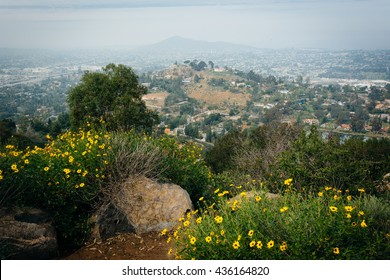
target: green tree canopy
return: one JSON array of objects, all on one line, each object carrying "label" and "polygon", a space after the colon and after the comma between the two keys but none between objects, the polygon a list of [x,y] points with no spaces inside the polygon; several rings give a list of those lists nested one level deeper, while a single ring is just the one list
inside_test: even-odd
[{"label": "green tree canopy", "polygon": [[76,129],[83,126],[88,122],[96,126],[100,126],[103,122],[109,130],[117,130],[121,129],[126,130],[133,129],[150,131],[153,126],[158,123],[158,116],[155,112],[148,110],[141,96],[147,93],[147,89],[138,83],[138,77],[131,68],[121,64],[117,65],[113,64],[109,64],[102,68],[103,72],[86,72],[83,76],[80,83],[69,92],[68,99],[70,110],[71,129]]}]

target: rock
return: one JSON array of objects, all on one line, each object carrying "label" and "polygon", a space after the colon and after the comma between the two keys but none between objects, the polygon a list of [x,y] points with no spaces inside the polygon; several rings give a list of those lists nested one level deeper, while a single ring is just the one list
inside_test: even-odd
[{"label": "rock", "polygon": [[100,239],[106,239],[113,236],[118,233],[128,232],[143,233],[163,230],[165,227],[169,230],[174,228],[178,224],[178,220],[186,211],[194,209],[188,193],[178,185],[172,184],[162,184],[144,177],[130,178],[115,189],[109,202],[97,211],[93,218],[96,224],[93,238]]},{"label": "rock", "polygon": [[124,212],[113,203],[111,202],[101,207],[95,215],[93,215],[90,221],[95,226],[92,230],[92,238],[98,240],[105,240],[116,235],[116,234],[121,233],[135,232],[135,229]]},{"label": "rock", "polygon": [[58,257],[58,248],[55,229],[49,216],[47,213],[41,210],[32,208],[15,208],[11,209],[0,209],[0,257],[3,259],[52,259]]}]

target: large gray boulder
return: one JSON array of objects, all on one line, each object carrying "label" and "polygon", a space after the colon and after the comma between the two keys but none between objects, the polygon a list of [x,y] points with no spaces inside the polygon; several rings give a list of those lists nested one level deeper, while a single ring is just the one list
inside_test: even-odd
[{"label": "large gray boulder", "polygon": [[123,183],[115,187],[109,201],[98,210],[91,220],[95,223],[92,237],[98,240],[111,237],[118,233],[132,232],[141,233],[157,231],[161,231],[165,228],[169,230],[174,228],[178,224],[178,220],[188,211],[193,209],[192,203],[186,190],[175,184],[162,184],[145,177],[140,177],[136,178],[130,178]]},{"label": "large gray boulder", "polygon": [[47,213],[41,210],[33,208],[14,208],[10,209],[0,209],[0,255],[1,259],[52,259],[58,257],[58,248],[55,229],[49,216]]}]

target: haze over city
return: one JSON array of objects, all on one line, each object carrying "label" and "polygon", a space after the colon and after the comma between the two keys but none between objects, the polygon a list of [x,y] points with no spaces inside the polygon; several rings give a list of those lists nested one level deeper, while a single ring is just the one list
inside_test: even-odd
[{"label": "haze over city", "polygon": [[192,39],[210,41],[223,41],[248,45],[260,48],[314,48],[340,50],[345,49],[390,49],[390,21],[388,16],[390,12],[390,2],[386,0],[338,0],[247,0],[243,1],[233,0],[164,0],[160,1],[108,0],[63,0],[59,1],[39,0],[0,0],[0,48],[96,49],[107,48],[131,48],[155,43],[172,36],[181,36]]}]

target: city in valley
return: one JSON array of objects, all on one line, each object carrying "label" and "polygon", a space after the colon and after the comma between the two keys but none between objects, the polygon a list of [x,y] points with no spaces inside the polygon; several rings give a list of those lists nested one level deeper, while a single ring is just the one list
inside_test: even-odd
[{"label": "city in valley", "polygon": [[383,50],[371,51],[365,50],[339,51],[287,49],[276,50],[260,49],[228,44],[207,44],[198,50],[184,49],[192,41],[183,38],[173,37],[157,44],[136,49],[115,51],[104,50],[96,51],[62,51],[1,49],[0,54],[0,119],[12,119],[20,133],[47,133],[43,128],[68,112],[66,99],[69,90],[77,84],[85,71],[99,71],[109,63],[123,64],[134,68],[140,81],[149,90],[143,98],[149,108],[158,111],[161,119],[159,129],[170,134],[180,134],[209,142],[235,128],[242,129],[259,126],[274,121],[315,125],[326,131],[377,136],[389,136],[390,116],[390,51]]}]

